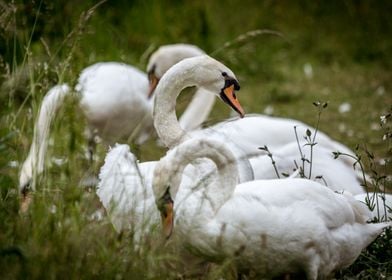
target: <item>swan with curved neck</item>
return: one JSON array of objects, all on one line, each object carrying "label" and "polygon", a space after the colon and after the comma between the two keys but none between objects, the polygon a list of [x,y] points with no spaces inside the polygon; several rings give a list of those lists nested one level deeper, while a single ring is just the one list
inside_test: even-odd
[{"label": "swan with curved neck", "polygon": [[43,99],[35,126],[33,139],[28,156],[22,166],[19,177],[19,185],[22,196],[22,207],[24,201],[29,199],[26,195],[29,190],[35,190],[36,186],[34,178],[43,171],[44,165],[45,155],[48,143],[48,136],[50,124],[61,104],[71,89],[65,84],[62,85],[58,85],[52,88]]},{"label": "swan with curved neck", "polygon": [[[299,154],[294,127],[298,131],[299,144],[303,144],[302,136],[306,133],[308,126],[298,121],[275,118],[260,115],[220,123],[208,128],[188,133],[182,129],[175,112],[176,99],[184,88],[194,86],[217,94],[243,116],[243,111],[236,99],[234,92],[227,91],[227,86],[234,88],[235,86],[239,87],[234,75],[229,69],[207,56],[201,56],[187,59],[175,65],[163,76],[157,88],[153,115],[155,128],[160,139],[167,147],[171,148],[191,137],[207,137],[221,140],[230,145],[231,149],[235,152],[236,158],[241,159],[245,163],[239,165],[241,173],[241,183],[252,179],[251,175],[247,176],[247,170],[251,170],[250,164],[253,168],[254,177],[260,179],[275,178],[276,174],[269,161],[265,162],[266,157],[252,158],[263,153],[258,148],[266,144],[273,153],[281,154],[281,162],[285,168],[294,165],[294,160],[301,163],[301,158],[297,159]],[[339,169],[342,176],[335,178],[329,175],[329,186],[339,190],[348,188],[355,194],[363,192],[357,172],[343,160],[337,160],[336,165],[331,157],[333,151],[339,150],[349,153],[345,147],[334,141],[318,130],[316,141],[318,145],[315,149],[319,151],[320,157],[314,159],[315,170],[321,170],[320,175],[325,174],[329,166],[336,168],[340,164],[344,169]],[[248,157],[252,160],[246,169],[245,164]],[[313,135],[315,129],[309,128]],[[288,146],[290,154],[286,155]],[[328,161],[329,165],[325,164],[323,160]],[[330,156],[325,153],[330,150]],[[261,164],[264,159],[265,164]]]},{"label": "swan with curved neck", "polygon": [[[229,137],[233,142],[237,143],[246,154],[254,154],[258,147],[266,145],[272,150],[283,146],[296,140],[294,129],[296,127],[300,141],[303,142],[301,137],[306,135],[306,130],[310,129],[314,135],[314,129],[308,125],[297,120],[274,117],[257,114],[254,114],[238,120],[230,120],[214,125],[209,129],[211,133],[217,132],[222,133]],[[147,67],[150,84],[150,92],[153,92],[164,73],[173,65],[183,59],[204,54],[204,52],[196,46],[184,44],[174,44],[160,47],[151,57]],[[190,131],[199,127],[202,122],[207,118],[215,99],[215,95],[211,94],[200,86],[190,105],[180,118],[179,123],[184,130]],[[333,140],[321,131],[318,132],[317,142],[324,145],[327,148],[349,154],[354,154],[349,148],[338,142]],[[351,166],[354,162],[347,158],[343,158]]]},{"label": "swan with curved neck", "polygon": [[[236,185],[237,172],[234,164],[235,158],[227,148],[220,142],[203,139],[193,139],[183,143],[169,152],[167,156],[160,160],[154,170],[153,187],[156,203],[161,215],[164,234],[168,238],[172,233],[177,235],[181,243],[192,252],[208,260],[218,261],[233,260],[239,270],[253,271],[262,277],[275,277],[289,273],[305,273],[308,279],[323,279],[328,277],[336,270],[351,265],[360,254],[362,249],[372,242],[390,223],[369,224],[365,222],[370,216],[369,211],[349,194],[338,194],[313,181],[300,179],[260,180]],[[181,173],[187,165],[199,157],[206,157],[214,162],[216,166],[215,178],[205,181],[187,183],[181,182]],[[202,185],[195,188],[195,184]]]}]

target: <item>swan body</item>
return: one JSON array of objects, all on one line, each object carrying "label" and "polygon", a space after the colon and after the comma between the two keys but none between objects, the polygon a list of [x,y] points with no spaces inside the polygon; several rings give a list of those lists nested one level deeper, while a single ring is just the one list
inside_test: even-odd
[{"label": "swan body", "polygon": [[152,101],[146,97],[149,87],[148,79],[146,74],[132,66],[120,63],[112,62],[104,62],[95,64],[84,69],[80,76],[76,89],[81,95],[80,105],[85,115],[92,130],[96,130],[101,137],[110,143],[114,141],[128,137],[139,127],[140,135],[145,131],[150,134],[152,129]]},{"label": "swan body", "polygon": [[[323,279],[328,277],[336,270],[350,265],[359,255],[362,249],[372,242],[383,229],[392,223],[369,224],[365,221],[371,216],[366,207],[348,194],[338,194],[314,181],[301,179],[257,180],[236,185],[238,174],[235,156],[220,142],[204,139],[191,139],[178,146],[161,159],[154,170],[153,189],[157,206],[161,213],[163,229],[167,237],[175,233],[182,244],[192,252],[208,260],[217,261],[232,260],[240,271],[253,271],[261,277],[272,278],[288,273],[305,273],[308,279]],[[200,187],[195,188],[195,182],[181,182],[181,175],[186,166],[199,157],[207,157],[215,163],[216,167],[210,179],[197,182]]]}]

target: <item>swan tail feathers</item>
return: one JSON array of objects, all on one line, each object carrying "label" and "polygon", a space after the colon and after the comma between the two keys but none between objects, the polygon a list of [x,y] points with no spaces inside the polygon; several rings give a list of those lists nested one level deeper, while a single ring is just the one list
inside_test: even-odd
[{"label": "swan tail feathers", "polygon": [[137,198],[137,186],[141,185],[143,181],[139,171],[135,156],[131,153],[128,145],[124,145],[116,144],[115,148],[111,148],[106,157],[105,162],[100,171],[99,178],[99,183],[96,192],[101,202],[109,216],[113,225],[117,231],[121,231],[129,222],[133,206],[135,205],[135,201],[131,201]]}]

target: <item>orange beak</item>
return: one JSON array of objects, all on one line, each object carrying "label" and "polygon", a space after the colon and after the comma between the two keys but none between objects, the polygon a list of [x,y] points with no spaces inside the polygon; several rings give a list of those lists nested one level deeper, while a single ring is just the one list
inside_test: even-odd
[{"label": "orange beak", "polygon": [[150,85],[149,89],[148,98],[151,98],[159,81],[159,80],[154,74],[150,74],[152,75],[149,75],[149,81]]},{"label": "orange beak", "polygon": [[239,113],[240,117],[243,118],[245,114],[244,111],[235,94],[234,85],[232,85],[223,89],[222,99],[227,103],[238,113]]},{"label": "orange beak", "polygon": [[173,213],[173,202],[167,202],[163,207],[162,212],[161,210],[161,215],[163,230],[164,234],[167,239],[171,236],[173,228],[173,220],[174,216]]}]

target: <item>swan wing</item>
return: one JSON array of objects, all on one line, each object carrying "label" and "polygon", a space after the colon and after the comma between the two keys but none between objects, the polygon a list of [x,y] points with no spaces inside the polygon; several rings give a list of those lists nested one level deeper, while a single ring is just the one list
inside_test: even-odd
[{"label": "swan wing", "polygon": [[134,228],[145,223],[146,219],[154,216],[154,198],[152,193],[151,184],[153,170],[155,163],[138,164],[134,155],[130,153],[128,145],[117,145],[110,150],[105,159],[105,163],[102,167],[99,176],[99,183],[97,187],[97,194],[109,215],[114,226],[117,231],[130,227]]}]

